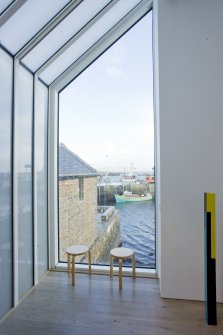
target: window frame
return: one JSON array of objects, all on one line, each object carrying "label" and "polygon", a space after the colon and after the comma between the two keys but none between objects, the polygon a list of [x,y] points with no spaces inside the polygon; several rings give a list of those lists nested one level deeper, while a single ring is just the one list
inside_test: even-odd
[{"label": "window frame", "polygon": [[[48,143],[49,161],[49,209],[50,251],[49,262],[50,268],[63,269],[68,266],[64,263],[60,263],[58,257],[59,253],[58,242],[59,244],[58,225],[59,214],[58,199],[58,140],[59,136],[58,132],[59,124],[59,93],[64,89],[84,71],[108,49],[126,33],[146,15],[153,9],[153,1],[151,0],[146,3],[144,1],[140,8],[124,18],[97,43],[84,54],[78,60],[53,82],[49,86],[49,139]],[[155,269],[145,269],[141,268],[137,271],[137,275],[157,277],[157,273],[159,268],[157,254],[158,242],[158,238],[156,237],[156,260]],[[95,272],[108,274],[109,266],[100,266],[94,265],[93,269]],[[79,270],[85,272],[87,265],[78,265]],[[127,267],[124,272],[129,273]],[[157,227],[154,228],[157,236]],[[155,154],[155,162],[156,160],[156,152]],[[157,204],[156,206],[156,214],[157,212]],[[156,120],[153,121],[156,125]]]},{"label": "window frame", "polygon": [[79,200],[84,200],[84,183],[85,185],[84,180],[84,179],[85,178],[82,177],[78,178],[79,195]]}]

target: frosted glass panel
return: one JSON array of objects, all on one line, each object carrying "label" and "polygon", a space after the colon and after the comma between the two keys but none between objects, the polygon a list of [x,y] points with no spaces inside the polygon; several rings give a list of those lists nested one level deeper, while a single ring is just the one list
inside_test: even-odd
[{"label": "frosted glass panel", "polygon": [[11,155],[11,132],[12,102],[12,80],[13,71],[12,73],[13,63],[11,57],[1,49],[0,50],[0,113],[0,180],[0,319],[12,306],[12,213],[11,206],[12,186]]},{"label": "frosted glass panel", "polygon": [[14,1],[12,0],[1,0],[0,3],[0,13],[1,13]]},{"label": "frosted glass panel", "polygon": [[25,3],[6,23],[1,27],[0,36],[1,43],[11,52],[14,54],[18,51],[46,24],[71,0],[55,0],[51,1],[41,0],[30,0],[25,2]]},{"label": "frosted glass panel", "polygon": [[38,275],[38,280],[48,269],[48,263],[47,240],[48,236],[47,221],[47,214],[48,216],[47,207],[47,122],[48,100],[48,88],[39,81],[36,86],[36,93],[35,124],[35,155],[36,177],[36,201],[37,237],[37,253]]},{"label": "frosted glass panel", "polygon": [[57,78],[61,74],[85,52],[105,34],[117,23],[132,9],[141,1],[137,0],[130,0],[128,1],[120,1],[113,7],[101,18],[72,45],[59,57],[50,65],[47,68],[40,76],[43,81],[49,84]]},{"label": "frosted glass panel", "polygon": [[21,298],[25,292],[32,287],[33,283],[33,236],[32,203],[32,121],[33,99],[33,78],[31,74],[21,66],[19,66],[17,87],[18,91],[18,108],[16,108],[15,119],[15,159],[16,183],[17,187],[16,191],[18,219],[18,267],[19,283],[18,281],[19,298]]},{"label": "frosted glass panel", "polygon": [[33,71],[35,71],[45,62],[61,47],[73,36],[111,0],[101,0],[95,1],[89,0],[85,0],[69,15],[57,26],[34,48],[23,58],[22,62]]}]

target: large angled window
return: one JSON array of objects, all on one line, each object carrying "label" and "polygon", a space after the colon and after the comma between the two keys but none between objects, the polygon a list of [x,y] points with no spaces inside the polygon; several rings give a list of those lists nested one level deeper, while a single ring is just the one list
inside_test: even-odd
[{"label": "large angled window", "polygon": [[[78,244],[88,244],[91,250],[93,263],[101,265],[109,265],[109,253],[112,248],[120,246],[127,247],[135,250],[137,266],[145,268],[155,268],[155,238],[154,141],[153,102],[152,32],[152,12],[150,12],[66,88],[59,94],[59,157],[58,161],[59,217],[59,262],[67,262],[65,250],[68,246]],[[86,262],[83,257],[78,262]]]}]

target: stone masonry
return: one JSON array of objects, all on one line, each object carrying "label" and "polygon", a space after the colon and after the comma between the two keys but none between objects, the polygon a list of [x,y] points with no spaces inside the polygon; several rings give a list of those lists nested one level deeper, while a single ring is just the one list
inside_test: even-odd
[{"label": "stone masonry", "polygon": [[[70,177],[60,178],[59,183],[59,260],[66,262],[67,260],[67,256],[65,252],[66,247],[77,244],[85,244],[90,247],[91,253],[92,263],[99,264],[109,263],[109,254],[111,249],[118,246],[120,239],[120,223],[119,212],[112,206],[97,206],[97,177],[93,176],[84,178],[84,198],[79,200],[79,179]],[[76,262],[87,262],[88,260],[84,255],[76,258]],[[107,218],[106,213],[110,213]],[[105,216],[104,220],[101,215]]]},{"label": "stone masonry", "polygon": [[60,238],[59,247],[59,255],[60,261],[67,261],[67,257],[65,252],[65,248],[71,245],[78,244],[85,244],[91,246],[95,241],[97,234],[97,177],[88,177],[84,178],[84,199],[80,200],[79,197],[79,178],[73,178],[67,179],[60,178],[59,183],[59,234]]}]

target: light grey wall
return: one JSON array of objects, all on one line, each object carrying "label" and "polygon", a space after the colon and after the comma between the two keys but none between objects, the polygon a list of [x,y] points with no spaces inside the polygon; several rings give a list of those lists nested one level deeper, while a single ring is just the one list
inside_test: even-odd
[{"label": "light grey wall", "polygon": [[166,297],[192,299],[204,299],[204,249],[203,196],[204,192],[215,192],[217,199],[217,295],[219,302],[223,297],[223,245],[222,241],[223,233],[223,187],[222,183],[223,161],[222,147],[223,141],[223,133],[222,129],[223,121],[223,42],[222,38],[223,24],[222,16],[223,12],[223,0],[195,0],[191,1],[179,0],[155,0],[154,9],[155,20],[158,30],[158,37],[155,41],[156,59],[158,63],[156,74],[157,96],[159,93],[159,103],[157,107],[157,119],[160,135],[160,155],[157,159],[160,166],[160,172],[158,176],[160,183],[160,196],[157,200],[158,225],[161,232],[160,238],[161,244],[160,254],[161,258],[160,271],[161,296]]}]

